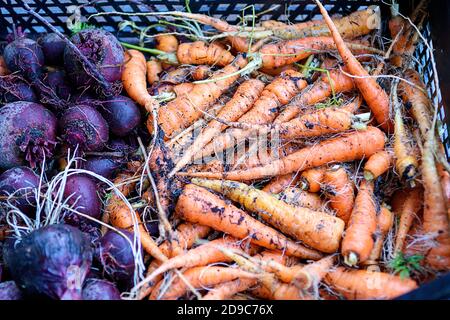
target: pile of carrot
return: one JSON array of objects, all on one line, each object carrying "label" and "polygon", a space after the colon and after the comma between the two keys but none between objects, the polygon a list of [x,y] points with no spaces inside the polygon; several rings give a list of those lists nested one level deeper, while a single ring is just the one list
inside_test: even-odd
[{"label": "pile of carrot", "polygon": [[[190,25],[209,26],[207,35],[216,34],[211,41],[177,37],[178,32],[157,34],[154,48],[129,48],[123,76],[124,89],[148,114],[147,127],[154,140],[146,150],[149,154],[142,180],[152,176],[155,180],[142,199],[158,212],[161,235],[156,241],[144,227],[137,230],[148,257],[147,275],[130,291],[138,299],[175,299],[196,297],[200,299],[233,299],[239,297],[270,299],[393,299],[409,292],[450,270],[450,180],[444,147],[437,132],[434,106],[415,67],[413,55],[420,38],[412,23],[422,22],[423,10],[417,10],[409,20],[399,15],[388,18],[392,40],[382,46],[378,32],[382,19],[379,7],[373,6],[345,17],[330,17],[320,1],[315,0],[323,19],[296,24],[266,21],[249,26],[231,25],[222,20],[199,14],[177,12],[161,15],[161,19],[189,20]],[[133,231],[130,211],[113,196],[108,207],[110,220],[115,226]],[[420,268],[410,269],[407,277],[397,267],[408,268],[409,259],[420,260]],[[116,182],[126,179],[125,171]]]}]

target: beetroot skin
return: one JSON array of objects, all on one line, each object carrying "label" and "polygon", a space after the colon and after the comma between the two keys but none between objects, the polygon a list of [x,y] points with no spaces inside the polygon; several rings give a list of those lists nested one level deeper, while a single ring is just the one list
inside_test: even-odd
[{"label": "beetroot skin", "polygon": [[100,279],[87,279],[82,292],[83,300],[121,300],[120,293],[115,284],[106,280]]},{"label": "beetroot skin", "polygon": [[64,50],[67,44],[55,33],[48,33],[38,39],[38,43],[41,45],[44,55],[46,64],[51,65],[62,65],[63,63]]},{"label": "beetroot skin", "polygon": [[74,209],[79,212],[97,219],[99,219],[101,215],[101,202],[97,193],[97,186],[95,182],[90,178],[86,176],[82,175],[72,175],[67,178],[65,187],[64,192],[64,198],[66,199],[70,197],[67,204],[71,205],[75,204]]},{"label": "beetroot skin", "polygon": [[30,84],[27,83],[24,79],[19,76],[13,75],[8,75],[6,76],[0,77],[0,103],[9,103],[18,101],[39,102],[34,91]]},{"label": "beetroot skin", "polygon": [[0,175],[0,195],[6,196],[14,193],[15,199],[10,201],[23,212],[30,215],[33,213],[33,208],[35,204],[35,194],[31,189],[36,189],[39,185],[39,178],[29,167],[16,167],[6,171]]},{"label": "beetroot skin", "polygon": [[135,129],[139,124],[141,120],[141,116],[139,107],[133,102],[130,98],[122,96],[117,97],[113,98],[106,101],[102,101],[99,109],[107,122],[108,122],[110,130],[115,136],[123,137],[127,135]]},{"label": "beetroot skin", "polygon": [[69,46],[66,46],[64,54],[64,62],[67,73],[69,77],[77,87],[88,87],[97,92],[106,96],[116,95],[121,91],[120,83],[122,71],[122,67],[124,62],[124,51],[118,40],[109,32],[99,29],[89,29],[78,32],[70,39],[88,59],[96,66],[98,70],[103,76],[107,82],[116,84],[119,88],[113,92],[102,92],[101,86],[97,79],[94,79],[85,69],[79,58]]},{"label": "beetroot skin", "polygon": [[36,41],[22,36],[16,39],[5,47],[3,54],[3,57],[8,68],[12,73],[17,72],[29,80],[34,80],[38,78],[42,71],[42,67],[44,64],[44,54],[42,49]]},{"label": "beetroot skin", "polygon": [[13,279],[19,287],[27,294],[33,296],[46,296],[53,299],[70,300],[82,300],[82,285],[92,263],[92,251],[88,237],[76,228],[62,224],[43,227],[25,236],[17,243],[13,242],[3,248],[4,260]]},{"label": "beetroot skin", "polygon": [[59,122],[62,133],[62,137],[69,146],[75,147],[78,145],[83,151],[97,151],[103,149],[109,138],[109,130],[107,122],[95,108],[87,105],[78,105],[70,108],[64,113]]},{"label": "beetroot skin", "polygon": [[8,104],[0,109],[0,169],[7,169],[29,163],[31,167],[35,167],[37,163],[43,160],[43,158],[49,159],[52,155],[56,141],[56,135],[57,121],[54,115],[40,104],[20,101]]}]

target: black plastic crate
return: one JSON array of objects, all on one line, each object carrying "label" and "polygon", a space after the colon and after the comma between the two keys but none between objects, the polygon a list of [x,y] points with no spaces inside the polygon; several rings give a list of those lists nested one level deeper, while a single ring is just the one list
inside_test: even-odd
[{"label": "black plastic crate", "polygon": [[[67,33],[65,22],[68,16],[67,7],[76,6],[86,3],[81,12],[85,17],[98,12],[122,11],[127,12],[142,12],[184,10],[185,6],[185,0],[122,0],[86,1],[64,0],[17,0],[0,0],[0,43],[11,30],[13,23],[32,35],[36,35],[48,31],[40,22],[27,13],[23,6],[24,1],[46,18],[52,25]],[[430,16],[422,33],[433,48],[434,42],[440,46],[436,48],[437,66],[438,70],[441,75],[441,88],[436,88],[433,79],[439,75],[433,73],[430,61],[430,54],[423,44],[419,45],[415,54],[417,61],[417,68],[422,75],[427,86],[431,98],[440,105],[439,118],[442,124],[442,138],[449,159],[450,153],[450,63],[448,59],[450,52],[450,44],[447,40],[450,29],[450,3],[446,1],[430,1]],[[279,7],[260,16],[260,20],[272,20],[300,22],[321,17],[318,9],[312,0],[190,0],[190,6],[192,12],[203,13],[219,18],[223,18],[232,23],[238,22],[244,8],[250,5],[254,5],[256,12],[263,12],[275,6]],[[388,18],[389,8],[380,0],[321,0],[331,14],[340,14],[345,15],[371,5],[377,5],[381,7],[383,16]],[[448,276],[403,297],[407,299],[450,299],[450,285]],[[111,32],[117,33],[118,23],[124,19],[119,16],[109,15],[96,17],[89,21]],[[135,16],[126,18],[133,21],[138,25],[144,26],[157,21],[157,17],[149,16]],[[404,0],[399,0],[400,10],[403,14],[408,14],[416,1]],[[127,35],[121,32],[121,38]],[[383,31],[386,32],[386,24]]]}]

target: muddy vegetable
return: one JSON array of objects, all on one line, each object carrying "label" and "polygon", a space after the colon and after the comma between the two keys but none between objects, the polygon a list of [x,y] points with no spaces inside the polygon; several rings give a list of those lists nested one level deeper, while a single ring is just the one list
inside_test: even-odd
[{"label": "muddy vegetable", "polygon": [[63,139],[70,146],[74,148],[78,146],[81,150],[88,151],[97,151],[103,149],[109,138],[109,130],[107,122],[95,108],[87,105],[78,105],[70,108],[62,115],[59,124]]},{"label": "muddy vegetable", "polygon": [[92,251],[87,237],[77,229],[67,225],[61,224],[47,226],[34,231],[15,243],[4,248],[4,259],[13,279],[17,284],[27,295],[36,296],[46,296],[53,299],[70,300],[79,300],[83,297],[81,291],[83,282],[92,262]]},{"label": "muddy vegetable", "polygon": [[27,164],[34,167],[45,159],[49,159],[52,155],[56,142],[56,119],[54,115],[40,104],[29,102],[15,102],[6,105],[0,109],[0,169],[6,169]]}]

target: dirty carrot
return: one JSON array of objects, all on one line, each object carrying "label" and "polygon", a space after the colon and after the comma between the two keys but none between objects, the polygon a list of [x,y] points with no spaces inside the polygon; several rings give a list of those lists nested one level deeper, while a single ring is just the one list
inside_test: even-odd
[{"label": "dirty carrot", "polygon": [[[332,19],[343,38],[348,39],[353,39],[368,34],[372,31],[380,28],[381,16],[381,12],[379,6],[371,6],[364,10],[354,12],[347,16],[340,18]],[[329,36],[330,34],[328,27],[322,19],[313,23],[305,25],[304,23],[289,25],[266,24],[261,26],[271,29],[274,35],[283,39],[295,39],[313,36]]]},{"label": "dirty carrot", "polygon": [[[309,37],[292,40],[287,40],[272,44],[267,44],[261,47],[261,48],[258,52],[262,57],[262,68],[272,69],[295,63],[307,58],[311,55],[320,52],[332,51],[340,48],[335,43],[332,37]],[[344,45],[352,56],[351,49],[355,52],[365,52],[370,51],[379,53],[379,51],[375,50],[356,42],[342,42],[342,45]]]},{"label": "dirty carrot", "polygon": [[[159,247],[160,251],[167,257],[170,258],[175,257],[185,252],[185,250],[189,250],[198,240],[204,238],[210,233],[211,229],[210,227],[197,224],[192,224],[188,222],[181,223],[175,231],[175,237],[171,241],[165,240]],[[148,281],[144,283],[140,283],[137,285],[138,291],[138,297],[141,299],[149,295],[152,291],[157,283],[162,279],[162,275],[153,277],[153,281]],[[162,261],[152,260],[147,270],[146,277],[148,277],[161,265]]]},{"label": "dirty carrot", "polygon": [[145,108],[146,111],[150,113],[158,108],[159,104],[147,91],[146,72],[146,61],[144,55],[140,52],[136,50],[127,50],[126,53],[125,63],[123,68],[122,79],[123,86],[129,97]]},{"label": "dirty carrot", "polygon": [[229,234],[240,239],[249,238],[252,243],[256,244],[269,249],[275,249],[284,251],[288,255],[311,259],[318,259],[322,256],[319,252],[305,247],[292,241],[276,230],[263,224],[249,215],[230,204],[203,188],[191,184],[186,186],[180,196],[175,210],[179,217],[191,222],[209,226],[215,229]]},{"label": "dirty carrot", "polygon": [[[109,220],[113,226],[124,229],[133,231],[134,227],[133,218],[134,213],[138,226],[138,230],[134,230],[135,232],[139,232],[141,242],[144,249],[147,253],[159,260],[163,261],[167,258],[160,250],[155,242],[144,228],[138,213],[131,212],[127,205],[123,202],[121,198],[114,194],[109,200],[105,210],[109,215]],[[136,183],[127,183],[122,189],[121,192],[126,196],[132,191]],[[131,174],[123,173],[114,180],[114,184],[118,184],[129,178]]]},{"label": "dirty carrot", "polygon": [[147,62],[147,79],[148,83],[152,85],[160,80],[159,75],[163,70],[161,64],[161,62],[153,58],[148,61]]},{"label": "dirty carrot", "polygon": [[421,188],[416,187],[416,188],[405,191],[405,198],[402,205],[398,210],[394,211],[400,217],[395,240],[394,252],[397,253],[402,252],[404,247],[406,237],[414,221],[417,217],[417,213],[422,209],[423,197],[423,192]]},{"label": "dirty carrot", "polygon": [[350,266],[355,266],[366,261],[369,257],[374,245],[374,241],[373,236],[376,230],[377,222],[376,218],[377,212],[377,205],[374,193],[374,184],[363,179],[360,184],[358,193],[356,197],[354,207],[352,211],[344,237],[342,241],[341,252],[344,257],[345,263]]},{"label": "dirty carrot", "polygon": [[[159,109],[158,116],[158,122],[167,137],[171,137],[176,133],[189,126],[202,116],[204,111],[214,103],[229,87],[233,83],[237,80],[238,75],[231,75],[247,64],[244,58],[238,57],[234,62],[215,72],[210,82],[206,83],[196,84],[188,95],[181,96],[170,102],[165,106]],[[147,122],[147,126],[152,125],[152,122]],[[223,78],[215,80],[215,78]],[[224,79],[223,77],[228,76]]]},{"label": "dirty carrot", "polygon": [[390,209],[386,205],[382,205],[379,213],[377,217],[377,224],[376,239],[371,253],[368,259],[363,265],[369,266],[367,268],[368,271],[379,271],[379,259],[381,255],[385,238],[393,226],[394,220],[394,216]]},{"label": "dirty carrot", "polygon": [[329,16],[327,11],[318,0],[315,0],[330,30],[339,53],[352,76],[354,76],[354,81],[374,115],[377,121],[385,131],[390,131],[392,127],[390,116],[390,109],[389,98],[385,91],[380,86],[375,79],[371,77],[354,56],[342,38],[333,22]]},{"label": "dirty carrot", "polygon": [[4,76],[10,74],[10,73],[7,67],[4,59],[3,56],[0,56],[0,76]]},{"label": "dirty carrot", "polygon": [[[242,270],[238,268],[211,266],[204,267],[196,267],[188,269],[183,275],[188,282],[196,289],[215,285],[237,279],[256,279],[260,276],[256,274]],[[163,280],[161,280],[152,292],[150,299],[174,300],[184,295],[189,289],[185,283],[181,279],[177,277],[166,290],[162,290],[163,284]]]},{"label": "dirty carrot", "polygon": [[[395,164],[397,172],[402,179],[409,183],[413,183],[413,180],[417,174],[419,165],[418,161],[414,153],[412,143],[411,134],[408,134],[408,130],[404,125],[402,113],[396,97],[397,97],[396,93],[393,93],[394,99],[394,152],[396,160]],[[397,90],[397,86],[393,86],[394,90]]]},{"label": "dirty carrot", "polygon": [[263,191],[274,194],[278,194],[290,186],[295,184],[298,176],[298,174],[294,173],[290,173],[292,174],[283,175],[273,178],[268,184],[264,186]]},{"label": "dirty carrot", "polygon": [[303,171],[301,174],[300,179],[300,183],[301,189],[302,189],[309,192],[316,193],[320,191],[323,180],[324,174],[327,169],[324,165],[320,167],[313,168]]},{"label": "dirty carrot", "polygon": [[228,300],[236,294],[246,290],[256,285],[258,281],[255,279],[237,279],[232,281],[221,284],[215,287],[208,292],[202,299],[205,300]]},{"label": "dirty carrot", "polygon": [[216,66],[223,67],[229,64],[234,60],[234,56],[230,52],[220,45],[215,43],[208,44],[202,41],[197,41],[193,42],[187,42],[180,44],[177,50],[177,58],[180,64],[201,65],[212,65]]},{"label": "dirty carrot", "polygon": [[155,48],[158,50],[163,51],[168,53],[172,53],[177,51],[179,46],[179,43],[176,37],[176,36],[168,34],[160,34],[155,37],[156,43]]},{"label": "dirty carrot", "polygon": [[212,75],[212,71],[210,66],[204,65],[198,65],[200,66],[196,66],[191,69],[191,75],[192,79],[196,81],[203,80],[210,77]]},{"label": "dirty carrot", "polygon": [[216,117],[222,121],[214,120],[216,119],[211,120],[192,144],[184,153],[182,157],[178,161],[174,169],[171,173],[172,176],[192,160],[190,159],[197,153],[219,133],[224,130],[226,126],[223,122],[235,121],[251,108],[256,100],[262,92],[264,85],[261,81],[254,79],[250,79],[241,84],[236,91],[232,99],[226,103],[226,104],[221,110]]},{"label": "dirty carrot", "polygon": [[274,122],[277,123],[281,123],[289,121],[305,111],[309,107],[324,100],[334,94],[351,91],[355,89],[355,84],[352,78],[349,77],[339,70],[332,70],[327,74],[325,74],[309,87],[303,91],[301,95],[299,95],[292,100],[278,116]]},{"label": "dirty carrot", "polygon": [[[282,106],[286,104],[296,95],[307,86],[307,82],[302,79],[302,74],[295,71],[286,71],[265,87],[260,96],[249,111],[239,118],[238,122],[245,124],[266,124],[272,122],[278,114],[278,109]],[[237,142],[241,141],[250,135],[254,131],[235,128],[234,129],[214,139],[214,143],[207,144],[200,155],[205,157],[231,147]]]},{"label": "dirty carrot", "polygon": [[364,166],[364,178],[369,181],[374,180],[388,171],[391,166],[392,162],[392,155],[388,151],[384,150],[379,152],[378,152],[371,156],[367,161]]},{"label": "dirty carrot", "polygon": [[331,253],[338,249],[344,226],[343,221],[337,218],[322,212],[313,211],[309,209],[291,206],[267,193],[242,183],[232,181],[192,179],[192,183],[221,193],[232,200],[237,202],[244,206],[246,209],[256,213],[270,224],[285,233],[320,251]]},{"label": "dirty carrot", "polygon": [[350,218],[354,204],[355,199],[354,190],[354,185],[347,172],[342,166],[336,165],[325,171],[323,178],[323,187],[325,195],[330,201],[329,206],[336,212],[336,216],[343,220],[347,224]]},{"label": "dirty carrot", "polygon": [[323,141],[310,147],[306,147],[300,150],[278,160],[273,161],[266,165],[243,170],[239,170],[219,173],[207,172],[183,173],[179,173],[179,175],[204,178],[221,179],[225,179],[239,181],[248,181],[281,175],[287,174],[321,166],[333,162],[347,162],[362,159],[369,157],[375,153],[384,149],[385,143],[385,134],[377,128],[369,126],[366,130],[347,133],[343,134],[339,137]]},{"label": "dirty carrot", "polygon": [[237,239],[230,237],[226,238],[220,238],[191,249],[185,253],[179,254],[165,261],[142,281],[139,285],[144,285],[155,279],[158,276],[172,269],[185,268],[189,268],[201,266],[205,266],[219,262],[227,262],[232,261],[229,257],[223,254],[217,247],[224,247],[255,254],[256,250],[256,246],[250,244],[242,243]]},{"label": "dirty carrot", "polygon": [[323,201],[317,193],[312,193],[302,190],[298,188],[287,188],[280,193],[275,195],[274,196],[278,199],[283,201],[290,205],[295,206],[308,208],[315,211],[322,211],[326,206],[325,202]]},{"label": "dirty carrot", "polygon": [[329,272],[325,278],[325,282],[347,299],[352,300],[372,300],[374,299],[381,300],[385,299],[390,300],[407,293],[417,288],[417,285],[415,281],[410,279],[403,279],[397,276],[386,273],[363,270],[354,270],[346,269],[342,267],[339,267],[334,270]]}]

